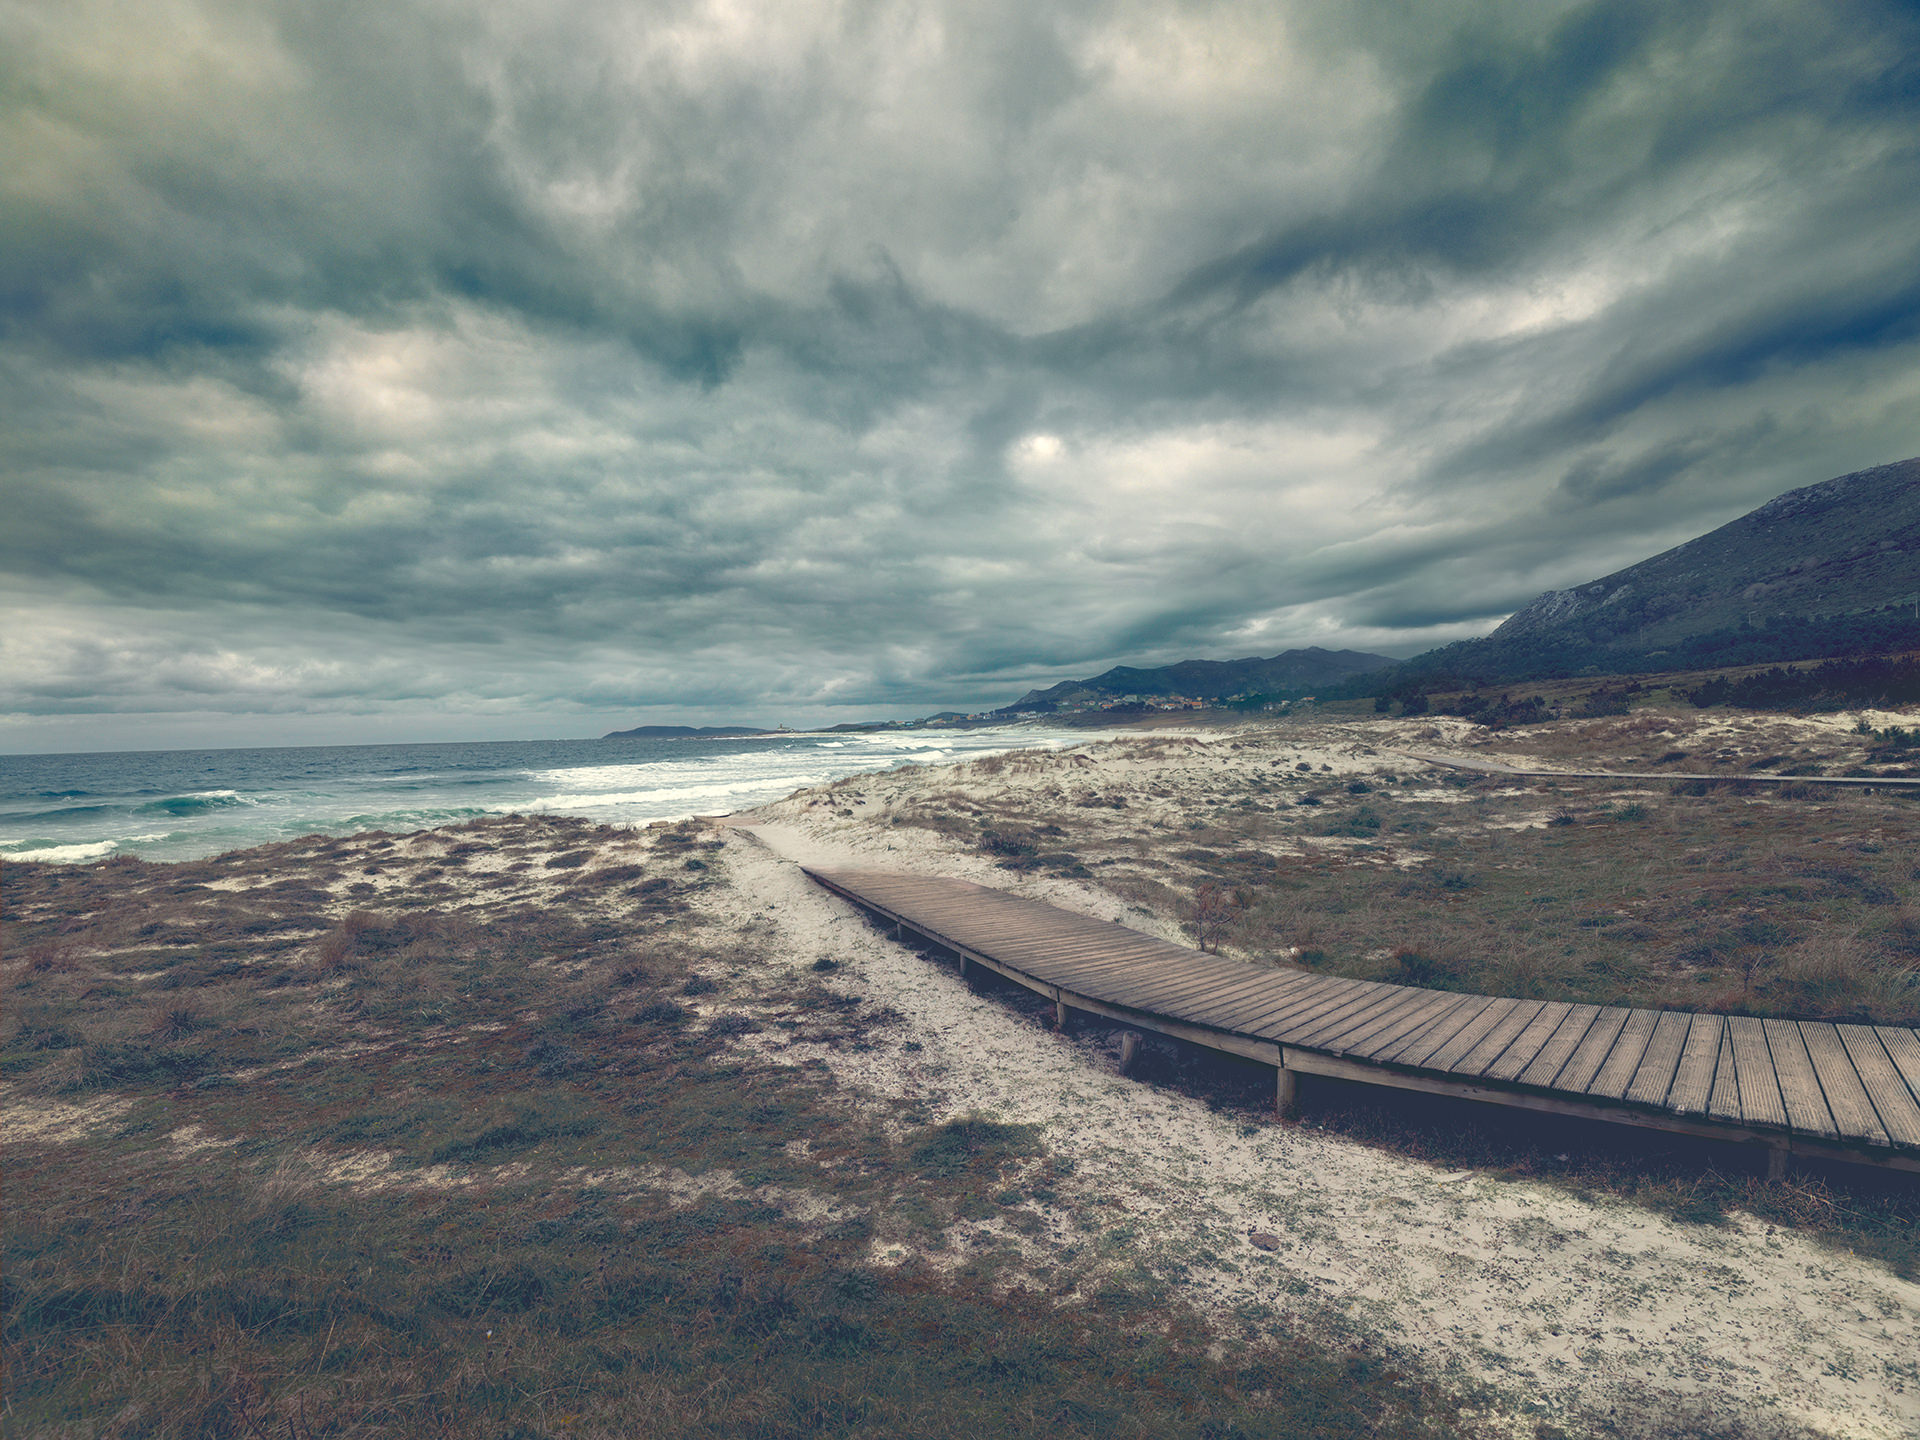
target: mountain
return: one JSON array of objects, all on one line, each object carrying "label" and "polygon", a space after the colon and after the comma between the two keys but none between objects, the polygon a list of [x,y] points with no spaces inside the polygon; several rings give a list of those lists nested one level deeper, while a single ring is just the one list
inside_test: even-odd
[{"label": "mountain", "polygon": [[1812,616],[1854,613],[1913,598],[1920,585],[1920,458],[1855,473],[1788,492],[1720,528],[1624,570],[1570,590],[1547,591],[1486,637],[1491,641],[1572,630],[1601,643],[1650,647],[1776,615]]},{"label": "mountain", "polygon": [[744,727],[696,727],[665,725],[648,725],[610,733],[600,738],[607,739],[712,738],[750,737],[778,733],[774,731]]},{"label": "mountain", "polygon": [[1051,711],[1098,705],[1130,697],[1146,700],[1175,696],[1218,701],[1234,696],[1296,694],[1397,663],[1389,657],[1350,650],[1330,651],[1315,646],[1287,651],[1269,658],[1247,658],[1229,661],[1190,660],[1156,668],[1115,667],[1090,679],[1065,681],[1043,690],[1036,689],[993,715],[1008,715],[1024,711]]},{"label": "mountain", "polygon": [[1920,458],[1869,469],[1787,492],[1726,525],[1626,569],[1579,586],[1543,593],[1483,639],[1459,642],[1411,659],[1387,677],[1387,689],[1416,688],[1419,677],[1452,676],[1489,682],[1568,675],[1666,670],[1829,657],[1920,646]]}]

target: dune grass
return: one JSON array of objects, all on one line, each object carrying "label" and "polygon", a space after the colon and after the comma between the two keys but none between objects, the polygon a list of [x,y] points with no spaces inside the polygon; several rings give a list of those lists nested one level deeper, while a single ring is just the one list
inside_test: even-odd
[{"label": "dune grass", "polygon": [[[4,1066],[10,1142],[6,1239],[7,1434],[26,1436],[980,1436],[1440,1436],[1478,1433],[1457,1397],[1375,1355],[1297,1329],[1223,1339],[1143,1277],[1026,1268],[1017,1237],[1068,1180],[1040,1132],[985,1116],[935,1117],[835,1094],[823,1072],[753,1063],[731,1040],[758,1027],[738,982],[767,961],[710,935],[698,908],[720,858],[688,828],[647,840],[565,823],[511,822],[421,837],[304,843],[198,865],[7,866]],[[864,1044],[889,1025],[886,1006],[839,994],[814,1022]]]},{"label": "dune grass", "polygon": [[1081,877],[1181,925],[1192,940],[1259,963],[1304,965],[1327,974],[1526,998],[1889,1024],[1920,1024],[1920,793],[1743,785],[1756,768],[1856,770],[1874,737],[1844,734],[1816,745],[1762,734],[1745,743],[1706,731],[1690,716],[1642,715],[1528,731],[1517,741],[1550,760],[1705,769],[1728,776],[1722,783],[1537,782],[1426,769],[1374,748],[1363,726],[1344,744],[1369,748],[1364,771],[1336,774],[1291,758],[1300,743],[1341,744],[1331,730],[1281,726],[1245,733],[1217,747],[1211,773],[1164,781],[1151,763],[1121,777],[1077,771],[1061,758],[991,804],[962,793],[926,796],[897,808],[897,822],[931,829],[1012,871]]}]

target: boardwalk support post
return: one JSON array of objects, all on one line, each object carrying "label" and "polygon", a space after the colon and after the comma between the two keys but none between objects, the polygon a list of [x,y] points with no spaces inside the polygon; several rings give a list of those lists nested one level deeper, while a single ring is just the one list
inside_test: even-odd
[{"label": "boardwalk support post", "polygon": [[1768,1149],[1766,1178],[1769,1183],[1776,1183],[1784,1180],[1787,1174],[1789,1151],[1788,1147],[1783,1145],[1772,1145]]},{"label": "boardwalk support post", "polygon": [[1277,1113],[1283,1116],[1291,1116],[1295,1110],[1297,1098],[1297,1073],[1286,1065],[1284,1053],[1281,1062],[1276,1068],[1275,1108]]},{"label": "boardwalk support post", "polygon": [[1065,1031],[1068,1027],[1070,1011],[1068,1006],[1064,1000],[1056,1000],[1055,1007],[1055,1026],[1057,1030]]},{"label": "boardwalk support post", "polygon": [[1121,1039],[1120,1066],[1123,1073],[1129,1070],[1136,1056],[1140,1041],[1139,1033],[1131,1030],[1123,1032]]}]

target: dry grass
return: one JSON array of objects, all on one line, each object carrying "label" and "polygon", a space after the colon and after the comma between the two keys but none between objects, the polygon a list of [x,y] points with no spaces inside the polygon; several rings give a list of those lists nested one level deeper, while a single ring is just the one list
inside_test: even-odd
[{"label": "dry grass", "polygon": [[[898,1266],[874,1263],[877,1242],[938,1254],[957,1220],[1021,1216],[1068,1180],[1034,1131],[974,1115],[951,1122],[836,1094],[821,1072],[743,1063],[728,1038],[763,1025],[807,1027],[829,1044],[866,1045],[900,1018],[884,1004],[815,987],[803,965],[742,952],[706,921],[720,855],[694,827],[632,835],[567,822],[515,821],[422,836],[298,843],[187,866],[7,867],[4,1066],[15,1118],[6,1225],[7,1433],[25,1436],[553,1436],[1472,1435],[1453,1392],[1304,1331],[1254,1343],[1221,1339],[1140,1276],[1081,1293],[1078,1273],[1035,1282],[1009,1246]],[[766,985],[767,966],[802,978]]]},{"label": "dry grass", "polygon": [[[1244,732],[1193,764],[1182,739],[1133,743],[1134,768],[1078,771],[1069,757],[1031,756],[1036,772],[988,813],[978,798],[957,794],[902,803],[895,818],[964,842],[1009,869],[1089,876],[1125,900],[1180,923],[1192,939],[1261,964],[1304,964],[1326,973],[1532,998],[1900,1024],[1920,1024],[1920,868],[1913,845],[1920,795],[1807,787],[1663,786],[1599,781],[1539,783],[1434,770],[1380,748],[1378,726],[1278,727]],[[1737,779],[1762,762],[1775,773],[1798,765],[1854,769],[1872,740],[1835,729],[1782,734],[1761,720],[1746,735],[1686,714],[1642,714],[1479,736],[1479,742],[1554,762],[1720,770]],[[1338,772],[1296,756],[1329,744],[1346,752]]]}]

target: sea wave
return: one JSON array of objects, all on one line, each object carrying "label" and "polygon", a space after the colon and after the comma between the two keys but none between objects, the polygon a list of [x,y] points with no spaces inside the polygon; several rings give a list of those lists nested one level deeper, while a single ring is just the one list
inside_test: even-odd
[{"label": "sea wave", "polygon": [[474,819],[510,811],[480,807],[446,807],[391,810],[312,822],[315,829],[348,833],[371,829],[386,829],[396,827],[428,827]]},{"label": "sea wave", "polygon": [[48,846],[41,848],[5,853],[3,858],[15,861],[61,863],[82,862],[101,858],[115,851],[119,842],[111,839],[98,842]]},{"label": "sea wave", "polygon": [[68,806],[39,811],[8,814],[4,817],[10,823],[21,824],[66,822],[92,816],[115,812],[119,808],[105,803],[91,805]]},{"label": "sea wave", "polygon": [[149,802],[138,807],[136,814],[165,814],[178,817],[187,816],[221,808],[257,805],[257,801],[248,798],[233,790],[217,790],[170,797]]},{"label": "sea wave", "polygon": [[576,792],[529,798],[525,803],[510,808],[519,813],[535,813],[549,809],[596,809],[674,805],[706,799],[725,799],[766,795],[773,799],[797,789],[827,783],[835,777],[831,772],[765,777],[736,777],[701,785],[654,788],[621,792]]}]

